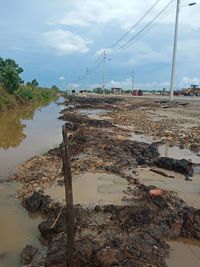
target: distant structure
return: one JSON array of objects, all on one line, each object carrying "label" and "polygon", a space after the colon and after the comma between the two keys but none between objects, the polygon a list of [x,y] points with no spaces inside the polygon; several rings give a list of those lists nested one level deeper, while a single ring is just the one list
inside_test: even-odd
[{"label": "distant structure", "polygon": [[83,97],[87,97],[87,90],[85,88],[84,90],[80,90],[79,93],[79,95]]},{"label": "distant structure", "polygon": [[114,94],[118,94],[116,95],[122,94],[123,90],[122,88],[113,87],[112,89],[111,87],[111,93]]},{"label": "distant structure", "polygon": [[68,89],[67,92],[68,95],[75,95],[76,94],[76,90],[74,89]]},{"label": "distant structure", "polygon": [[191,85],[191,89],[199,89],[199,86],[197,85]]},{"label": "distant structure", "polygon": [[132,93],[133,96],[143,96],[143,92],[140,88],[139,90],[134,90]]},{"label": "distant structure", "polygon": [[175,92],[177,95],[190,96],[200,96],[200,87],[197,85],[192,85],[188,88],[183,88],[182,90]]},{"label": "distant structure", "polygon": [[183,90],[183,94],[187,96],[200,96],[200,89],[198,85],[191,85],[190,88]]}]

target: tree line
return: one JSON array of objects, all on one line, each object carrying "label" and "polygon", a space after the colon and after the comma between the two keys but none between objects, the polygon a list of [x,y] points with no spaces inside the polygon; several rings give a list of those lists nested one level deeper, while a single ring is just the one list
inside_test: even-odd
[{"label": "tree line", "polygon": [[0,56],[0,110],[8,107],[15,106],[16,103],[24,103],[28,101],[47,100],[47,101],[52,98],[57,96],[59,91],[58,87],[54,85],[50,88],[39,87],[39,83],[36,78],[29,82],[25,83],[21,77],[21,75],[23,72],[23,68],[18,65],[15,60],[8,58],[4,59]]}]

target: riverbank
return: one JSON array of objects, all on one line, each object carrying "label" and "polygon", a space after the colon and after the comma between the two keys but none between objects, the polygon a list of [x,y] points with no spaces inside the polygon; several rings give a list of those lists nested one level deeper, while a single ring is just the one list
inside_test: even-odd
[{"label": "riverbank", "polygon": [[[198,168],[198,161],[192,162],[183,154],[183,160],[178,159],[175,152],[171,158],[161,157],[158,147],[165,144],[191,149],[198,160],[199,148],[199,126],[198,115],[193,117],[192,110],[197,114],[199,110],[194,103],[177,103],[173,104],[146,100],[104,99],[73,98],[65,102],[66,107],[61,113],[60,119],[66,121],[69,133],[72,152],[72,171],[74,179],[75,197],[76,230],[75,261],[75,266],[145,266],[166,266],[165,260],[169,252],[169,248],[166,242],[168,239],[184,237],[196,240],[200,240],[200,213],[198,209],[191,208],[192,202],[188,205],[187,198],[181,200],[179,193],[168,191],[168,185],[162,189],[162,182],[160,186],[159,196],[153,195],[157,186],[156,179],[164,178],[165,182],[170,181],[189,184],[194,182],[190,180],[198,178],[196,186],[200,188]],[[11,181],[17,181],[21,186],[17,193],[23,204],[30,212],[42,212],[48,219],[38,226],[44,242],[48,245],[48,250],[46,255],[40,253],[35,249],[26,248],[22,255],[29,255],[27,262],[22,256],[22,262],[34,266],[65,266],[65,252],[66,238],[64,234],[65,214],[63,207],[63,181],[62,164],[59,149],[55,148],[44,155],[32,158],[20,166],[16,174],[8,179]],[[137,174],[141,167],[146,170],[146,174]],[[153,170],[155,174],[154,179],[148,179]],[[86,192],[84,197],[80,197],[82,190]],[[152,141],[145,141],[148,134]],[[198,191],[195,200],[199,198]],[[112,193],[112,199],[107,197]],[[182,112],[183,118],[178,115]],[[57,217],[62,209],[61,216]],[[189,113],[193,119],[188,118]],[[190,192],[186,191],[187,197]],[[162,111],[166,112],[162,116]],[[92,190],[87,189],[92,186]]]},{"label": "riverbank", "polygon": [[31,88],[33,87],[23,85],[13,93],[10,93],[6,90],[0,85],[0,112],[25,106],[40,102],[47,103],[57,99],[58,98],[57,91],[53,89],[43,88]]}]

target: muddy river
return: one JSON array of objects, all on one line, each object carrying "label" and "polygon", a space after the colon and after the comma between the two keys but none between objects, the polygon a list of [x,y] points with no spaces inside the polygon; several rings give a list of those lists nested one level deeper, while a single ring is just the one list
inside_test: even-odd
[{"label": "muddy river", "polygon": [[13,172],[16,166],[32,156],[40,154],[45,152],[49,150],[49,148],[54,146],[61,141],[61,128],[62,122],[55,118],[59,116],[59,112],[62,108],[55,103],[51,103],[51,104],[45,107],[40,107],[36,106],[23,108],[13,111],[4,112],[0,114],[0,177],[4,177]]},{"label": "muddy river", "polygon": [[31,157],[46,152],[61,141],[61,128],[62,122],[56,119],[58,116],[62,106],[58,106],[55,102],[45,106],[38,105],[30,107],[22,108],[12,111],[4,112],[0,114],[0,214],[0,267],[15,267],[20,266],[18,253],[24,248],[26,244],[30,243],[34,245],[41,246],[39,239],[39,233],[37,229],[37,226],[42,219],[38,214],[34,216],[27,213],[25,209],[23,209],[20,203],[15,197],[16,187],[14,184],[10,185],[2,182],[4,178],[15,171],[16,166]]}]

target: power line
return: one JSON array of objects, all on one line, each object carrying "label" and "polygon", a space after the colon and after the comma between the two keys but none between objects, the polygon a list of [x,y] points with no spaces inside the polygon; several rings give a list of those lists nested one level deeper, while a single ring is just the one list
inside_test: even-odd
[{"label": "power line", "polygon": [[[121,76],[130,75],[130,72],[125,72],[127,73],[105,73],[105,76]],[[94,75],[101,75],[101,73],[99,72],[93,72]]]},{"label": "power line", "polygon": [[[173,10],[175,6],[175,0],[171,0],[153,19],[135,35],[129,40],[124,44],[115,50],[114,49],[113,55],[126,46],[134,44],[135,42],[139,40],[146,34],[157,24],[167,17]],[[96,61],[96,66],[94,66],[94,68],[90,70],[90,73],[92,73],[100,67],[103,62],[103,60],[100,56]],[[154,4],[145,14],[140,20],[141,21],[149,14],[158,3],[159,1],[157,0]],[[137,24],[138,26],[139,24],[139,20],[138,22],[131,28],[135,28]],[[125,34],[127,35],[128,32]],[[131,30],[129,31],[130,33],[131,31]]]},{"label": "power line", "polygon": [[131,27],[129,31],[128,31],[117,41],[110,47],[113,49],[115,47],[125,38],[145,19],[145,17],[147,17],[150,12],[156,7],[161,0],[157,0],[144,15]]},{"label": "power line", "polygon": [[[127,44],[126,47],[131,46],[129,45],[134,45],[138,40],[142,39],[142,37],[149,33],[153,27],[157,25],[162,21],[171,13],[175,10],[175,8],[176,4],[174,4],[171,8],[167,10],[168,11],[164,13],[160,20],[150,26],[149,28],[145,29],[143,33],[136,38],[135,39],[134,41]],[[115,54],[119,51],[117,51],[113,54]]]},{"label": "power line", "polygon": [[95,69],[97,64],[98,66],[102,60],[102,55],[99,55],[99,56],[95,62],[88,68],[90,72],[94,71],[92,70]]},{"label": "power line", "polygon": [[124,44],[122,45],[118,48],[114,50],[114,52],[118,51],[125,47],[126,46],[135,39],[139,36],[147,29],[154,24],[155,21],[161,17],[167,10],[168,12],[168,10],[175,0],[171,0],[155,17],[144,27],[136,34]]},{"label": "power line", "polygon": [[101,54],[101,58],[97,65],[94,67],[92,67],[94,68],[88,71],[91,73],[93,73],[97,68],[98,70],[98,67],[103,63],[103,59]]},{"label": "power line", "polygon": [[[132,45],[139,40],[151,30],[154,26],[158,24],[164,19],[173,11],[175,3],[176,0],[171,0],[151,21],[146,25],[136,34],[131,38],[119,47],[114,50],[113,51],[113,55],[117,53],[125,47]],[[127,36],[143,21],[145,17],[147,17],[152,10],[157,6],[160,1],[161,0],[157,0],[150,8],[135,25],[132,26],[130,30],[123,35],[119,40],[115,42],[112,48],[115,47]],[[99,56],[96,60],[90,67],[87,72],[91,74],[94,73],[95,75],[95,71],[104,63],[106,59],[102,56],[104,55],[99,55]],[[113,75],[119,75],[117,74],[105,74],[104,72],[104,76]],[[83,77],[83,78],[79,78],[79,81],[84,79],[86,75],[86,73]],[[125,74],[118,74],[121,75],[127,75]]]},{"label": "power line", "polygon": [[[142,17],[142,18],[139,19],[131,28],[128,32],[127,32],[117,41],[115,43],[111,48],[113,48],[119,44],[117,43],[119,43],[130,33],[143,21],[146,16],[148,16],[148,15],[158,4],[161,0],[156,0],[156,2],[152,5]],[[92,64],[91,68],[90,73],[94,72],[103,62],[102,58],[100,57],[102,56],[99,56],[96,61]]]}]

